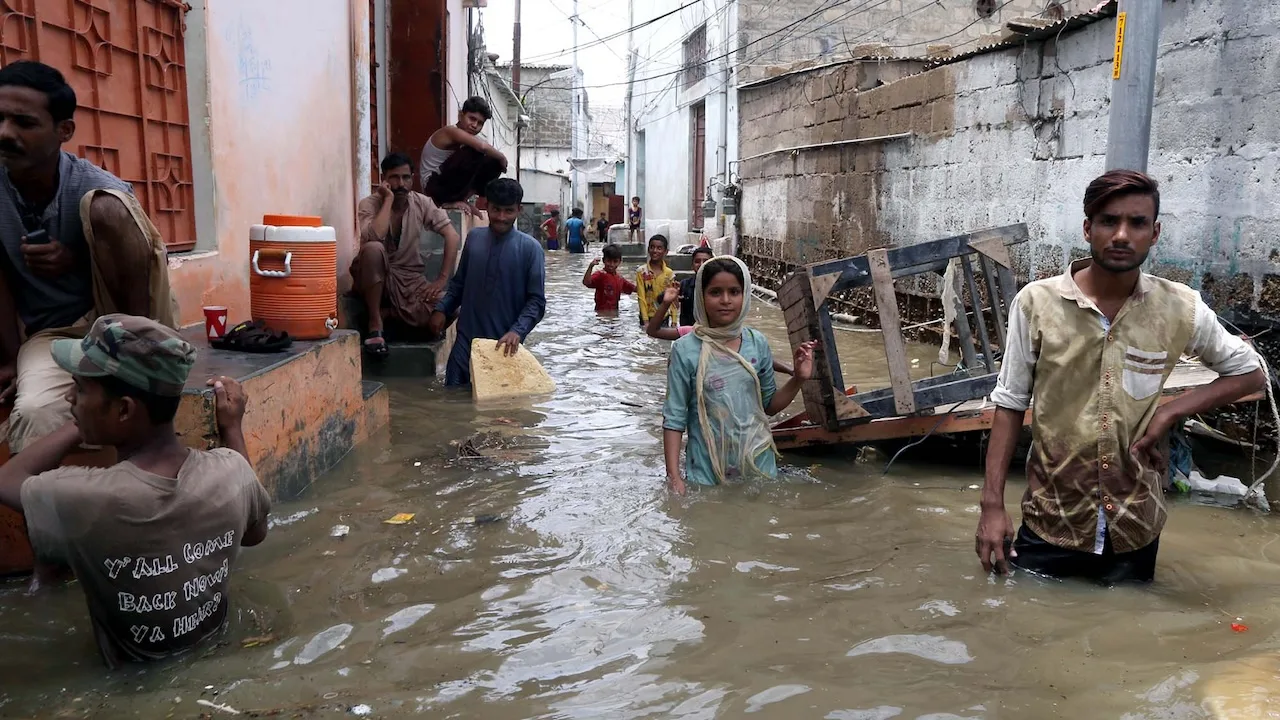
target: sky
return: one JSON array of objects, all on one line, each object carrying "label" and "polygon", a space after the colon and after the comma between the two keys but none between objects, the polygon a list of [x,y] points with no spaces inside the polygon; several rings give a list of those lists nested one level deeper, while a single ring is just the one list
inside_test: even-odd
[{"label": "sky", "polygon": [[[622,107],[626,91],[625,84],[599,88],[591,86],[626,82],[627,38],[625,34],[601,45],[597,40],[626,30],[628,26],[628,0],[578,0],[578,13],[585,26],[578,27],[578,44],[596,43],[579,51],[578,62],[583,71],[590,107],[595,108]],[[573,0],[522,0],[521,19],[522,35],[522,63],[542,65],[571,64],[572,28],[569,18],[573,11]],[[480,10],[488,52],[499,54],[499,63],[510,63],[513,54],[512,35],[514,20],[514,0],[489,0],[489,7]],[[636,0],[636,14],[640,20],[643,13],[644,0]]]}]

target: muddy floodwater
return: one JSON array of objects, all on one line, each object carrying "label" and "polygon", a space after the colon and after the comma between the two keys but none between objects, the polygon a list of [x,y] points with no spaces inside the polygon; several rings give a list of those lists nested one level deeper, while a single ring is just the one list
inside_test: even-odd
[{"label": "muddy floodwater", "polygon": [[[884,476],[884,458],[859,463],[854,452],[783,456],[783,478],[774,485],[714,488],[675,499],[664,490],[660,420],[668,345],[643,336],[630,298],[618,318],[597,318],[580,280],[586,256],[550,259],[547,316],[528,343],[559,386],[553,398],[484,409],[430,380],[393,383],[391,431],[356,451],[299,501],[277,505],[267,543],[244,551],[232,583],[232,622],[223,645],[165,664],[106,672],[98,659],[78,586],[33,599],[19,580],[0,583],[0,717],[235,717],[197,700],[244,712],[280,710],[282,717],[323,717],[538,718],[825,718],[853,720],[992,718],[1197,718],[1210,716],[1204,700],[1223,679],[1280,651],[1280,545],[1275,522],[1255,512],[1180,500],[1171,508],[1154,586],[1111,590],[1026,577],[985,578],[972,550],[981,475],[974,459],[908,453]],[[846,380],[867,389],[888,384],[877,335],[840,332]],[[751,323],[768,334],[777,354],[788,354],[780,313],[758,301]],[[938,349],[912,346],[924,374]],[[407,526],[382,522],[401,511],[417,514]],[[1014,509],[1024,483],[1011,478],[1008,497]]]}]

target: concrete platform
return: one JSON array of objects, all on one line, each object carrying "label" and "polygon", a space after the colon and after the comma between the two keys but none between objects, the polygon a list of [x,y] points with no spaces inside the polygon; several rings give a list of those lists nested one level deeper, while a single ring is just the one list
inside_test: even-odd
[{"label": "concrete platform", "polygon": [[286,353],[254,354],[210,349],[200,326],[183,332],[200,351],[175,421],[181,440],[190,447],[207,449],[218,445],[212,392],[204,385],[208,378],[222,374],[240,380],[249,397],[244,429],[251,460],[262,482],[276,500],[296,499],[358,444],[389,422],[388,391],[377,383],[366,383],[360,375],[360,336],[352,330],[338,330],[328,341],[296,342]]},{"label": "concrete platform", "polygon": [[[275,500],[295,500],[351,450],[389,423],[389,393],[381,383],[360,379],[359,335],[352,331],[337,331],[329,340],[297,343],[284,353],[254,354],[217,350],[209,347],[200,325],[182,333],[198,348],[198,356],[183,395],[175,423],[180,440],[189,447],[207,450],[220,445],[215,418],[213,392],[205,385],[209,378],[222,375],[238,379],[248,394],[244,428],[250,459],[260,480]],[[0,575],[29,572],[33,560],[21,516],[6,508],[0,508]],[[66,464],[97,466],[112,463],[115,451],[109,450],[69,457]],[[9,459],[8,442],[0,442],[0,464]]]}]

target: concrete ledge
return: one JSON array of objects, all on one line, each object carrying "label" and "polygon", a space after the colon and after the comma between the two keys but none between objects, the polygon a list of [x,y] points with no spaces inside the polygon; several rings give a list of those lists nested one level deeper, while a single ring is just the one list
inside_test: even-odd
[{"label": "concrete ledge", "polygon": [[275,500],[295,499],[359,443],[389,420],[385,388],[364,386],[359,375],[361,359],[358,332],[338,330],[328,341],[296,342],[288,352],[272,354],[251,354],[210,349],[200,326],[183,332],[200,350],[175,421],[181,442],[193,448],[206,449],[218,446],[213,395],[204,384],[209,377],[222,374],[240,380],[250,398],[244,421],[247,447],[256,472]]},{"label": "concrete ledge", "polygon": [[667,265],[676,272],[692,272],[692,255],[668,254],[666,261]]}]

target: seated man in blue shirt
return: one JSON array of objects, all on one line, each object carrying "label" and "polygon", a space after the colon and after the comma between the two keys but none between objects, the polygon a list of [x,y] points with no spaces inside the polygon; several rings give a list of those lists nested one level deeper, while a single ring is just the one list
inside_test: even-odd
[{"label": "seated man in blue shirt", "polygon": [[544,252],[540,243],[514,226],[523,198],[522,186],[512,178],[499,178],[489,183],[486,189],[489,226],[473,229],[465,240],[458,269],[449,283],[445,296],[430,318],[429,329],[436,334],[442,332],[450,320],[457,318],[456,340],[446,368],[446,384],[452,386],[470,385],[470,348],[472,340],[478,338],[498,338],[497,345],[504,348],[507,355],[512,355],[544,315],[546,302]]}]

